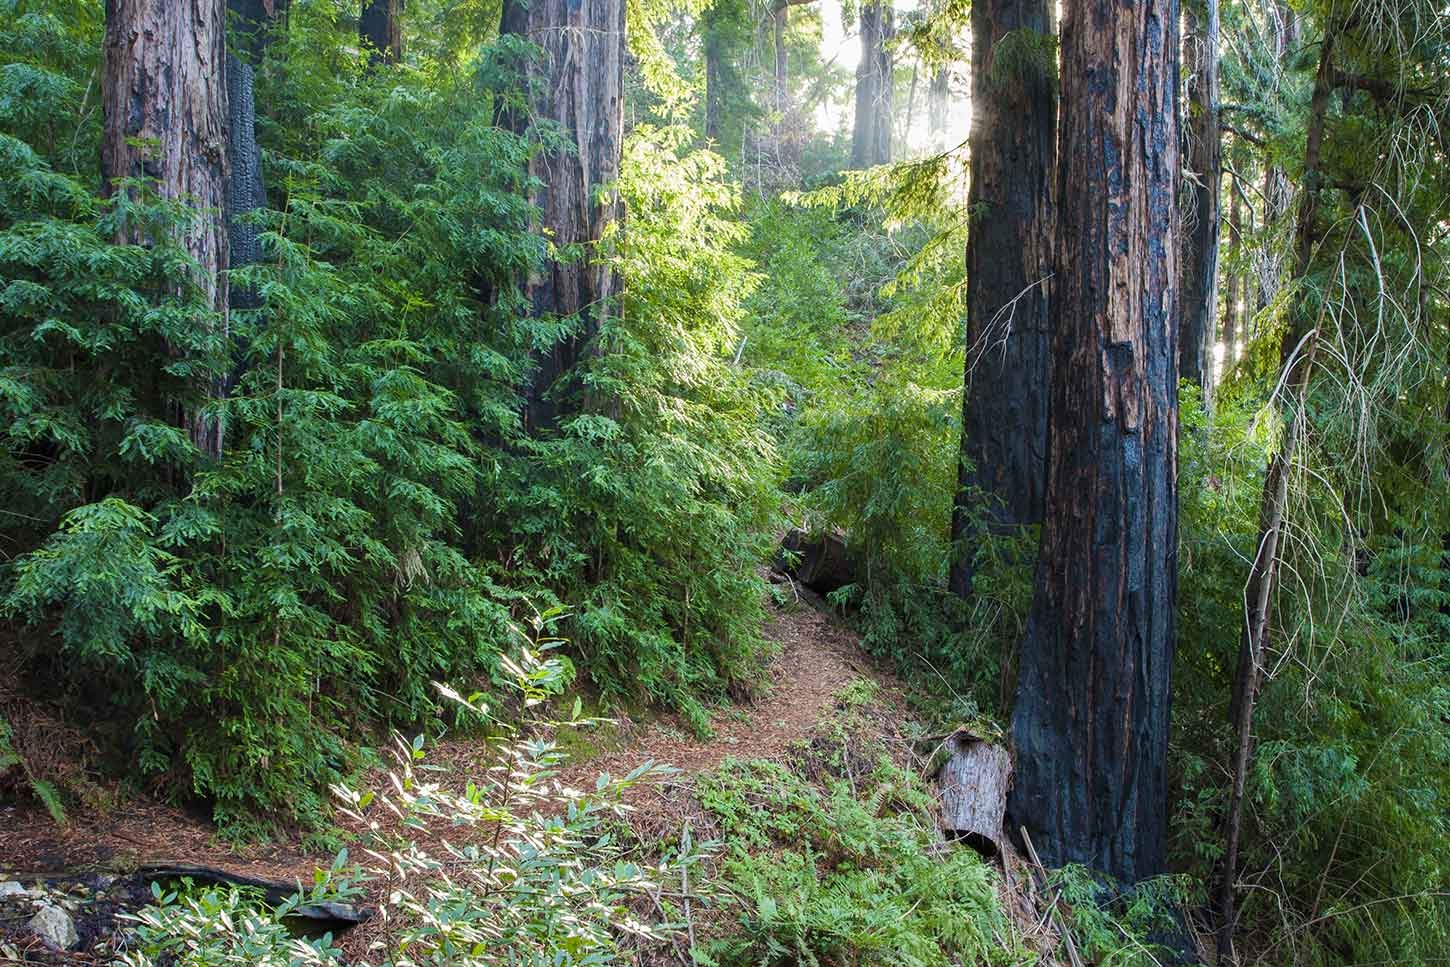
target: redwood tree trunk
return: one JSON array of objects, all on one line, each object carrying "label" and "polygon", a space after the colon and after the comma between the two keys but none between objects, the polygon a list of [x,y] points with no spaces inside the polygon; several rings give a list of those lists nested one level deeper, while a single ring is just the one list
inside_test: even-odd
[{"label": "redwood tree trunk", "polygon": [[397,63],[402,59],[403,41],[400,16],[403,0],[364,0],[359,22],[360,39],[369,51],[370,62],[375,65],[381,63]]},{"label": "redwood tree trunk", "polygon": [[950,576],[951,589],[962,597],[971,593],[976,550],[974,527],[984,519],[989,529],[1002,534],[1042,520],[1046,470],[1049,334],[1048,278],[1052,275],[1052,186],[1056,120],[1054,77],[993,69],[996,46],[1009,31],[1024,30],[1051,35],[1054,5],[1047,0],[975,0],[971,9],[973,56],[969,210],[977,214],[970,228],[966,253],[968,297],[967,351],[959,481],[953,516],[953,540],[958,550]]},{"label": "redwood tree trunk", "polygon": [[1024,825],[1048,865],[1080,862],[1128,884],[1164,871],[1168,795],[1167,758],[1176,581],[1178,411],[1176,288],[1178,280],[1176,196],[1180,178],[1178,0],[1079,0],[1068,5],[1062,32],[1062,105],[1058,156],[1056,266],[1052,302],[1054,323],[1046,507],[1036,592],[1024,635],[1012,726],[1017,774],[1009,805],[1014,828]]},{"label": "redwood tree trunk", "polygon": [[[228,294],[228,239],[225,219],[227,171],[227,110],[224,0],[106,0],[102,92],[103,114],[102,169],[106,194],[121,190],[120,178],[152,178],[162,197],[185,201],[196,209],[195,221],[184,232],[182,243],[198,265],[196,282],[218,314],[224,338]],[[194,443],[204,453],[219,458],[222,447],[222,425],[193,412],[182,417]],[[143,243],[147,240],[129,233],[117,241]],[[208,394],[220,394],[220,385],[207,386]]]},{"label": "redwood tree trunk", "polygon": [[612,309],[618,283],[612,271],[599,263],[594,248],[608,224],[623,216],[617,196],[600,197],[601,189],[618,179],[622,152],[625,0],[504,0],[501,29],[541,48],[541,56],[530,65],[530,109],[534,117],[554,121],[575,150],[537,153],[531,163],[531,172],[544,184],[534,200],[540,209],[541,228],[557,247],[584,246],[582,257],[551,260],[527,281],[527,294],[536,315],[577,319],[571,335],[540,355],[528,398],[529,423],[537,428],[554,424],[572,389],[570,378],[584,348]]},{"label": "redwood tree trunk", "polygon": [[1193,175],[1186,200],[1192,209],[1191,230],[1185,234],[1179,302],[1179,376],[1209,390],[1206,374],[1208,351],[1216,315],[1221,177],[1221,145],[1218,72],[1219,24],[1218,0],[1184,0],[1187,32],[1184,44],[1185,73],[1190,84],[1186,137],[1186,165]]},{"label": "redwood tree trunk", "polygon": [[853,134],[852,166],[859,169],[887,163],[892,159],[893,79],[892,56],[886,45],[894,34],[894,13],[891,0],[868,0],[860,8],[860,22],[862,57],[856,73],[855,107],[855,124]]}]

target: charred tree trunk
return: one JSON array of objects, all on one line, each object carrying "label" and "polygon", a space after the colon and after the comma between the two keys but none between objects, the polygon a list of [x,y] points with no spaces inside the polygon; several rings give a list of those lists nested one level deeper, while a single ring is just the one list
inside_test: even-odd
[{"label": "charred tree trunk", "polygon": [[1025,826],[1048,865],[1081,862],[1127,884],[1164,871],[1168,793],[1167,758],[1176,584],[1177,492],[1177,194],[1180,178],[1178,0],[1082,0],[1068,5],[1062,32],[1062,99],[1056,199],[1058,214],[1052,309],[1054,322],[1046,506],[1035,596],[1026,627],[1011,728],[1017,777],[1008,803],[1013,827]]},{"label": "charred tree trunk", "polygon": [[[266,195],[259,147],[256,140],[255,69],[270,42],[272,22],[282,11],[286,0],[227,0],[235,43],[226,55],[226,81],[228,104],[228,133],[229,173],[226,189],[226,210],[231,268],[254,264],[261,259],[258,229],[245,218],[249,213],[266,207]],[[242,286],[231,284],[229,304],[234,309],[254,309],[259,303],[257,293]]]},{"label": "charred tree trunk", "polygon": [[534,314],[577,320],[570,335],[539,356],[527,399],[527,419],[535,429],[554,425],[574,389],[571,379],[582,352],[612,310],[617,288],[616,275],[598,259],[595,249],[607,225],[623,215],[617,196],[600,197],[601,190],[618,179],[622,152],[625,0],[504,0],[501,29],[541,48],[541,56],[528,68],[531,115],[555,122],[574,149],[538,153],[530,163],[531,171],[544,184],[534,199],[540,210],[540,228],[559,249],[582,245],[582,257],[550,260],[527,281],[526,290]]},{"label": "charred tree trunk", "polygon": [[952,535],[957,550],[950,576],[951,589],[961,597],[971,594],[979,523],[998,534],[1042,521],[1045,482],[1050,332],[1048,280],[1052,274],[1052,202],[1056,119],[1054,78],[1018,66],[1015,73],[994,64],[996,45],[1011,31],[1028,30],[1047,37],[1054,27],[1050,0],[975,0],[971,12],[973,50],[971,159],[969,209],[976,214],[970,229],[966,253],[968,297],[967,349],[960,466]]},{"label": "charred tree trunk", "polygon": [[860,24],[862,57],[856,73],[855,117],[851,167],[860,169],[888,163],[892,158],[892,133],[894,84],[892,57],[887,45],[894,35],[894,13],[891,0],[867,0],[860,9]]},{"label": "charred tree trunk", "polygon": [[1185,233],[1181,265],[1182,277],[1179,293],[1179,376],[1206,389],[1211,387],[1206,375],[1209,344],[1216,315],[1221,177],[1221,145],[1218,72],[1219,22],[1218,0],[1184,0],[1186,29],[1184,48],[1185,70],[1190,86],[1186,127],[1186,165],[1193,179],[1187,192],[1192,214],[1191,230]]},{"label": "charred tree trunk", "polygon": [[[227,172],[227,98],[225,60],[225,13],[223,0],[106,0],[103,87],[102,171],[107,195],[123,189],[120,179],[151,178],[162,197],[186,202],[195,208],[195,217],[181,241],[197,264],[196,283],[216,313],[223,340],[226,334],[228,242],[225,219]],[[181,417],[197,449],[215,458],[221,456],[223,437],[220,421],[189,412]],[[129,228],[120,242],[146,242]],[[219,396],[220,384],[206,386],[208,396]]]},{"label": "charred tree trunk", "polygon": [[359,37],[369,54],[371,65],[399,63],[402,59],[403,43],[401,24],[402,0],[364,0],[359,22]]},{"label": "charred tree trunk", "polygon": [[[1225,849],[1218,891],[1218,947],[1222,964],[1235,965],[1234,936],[1237,921],[1236,882],[1243,821],[1246,780],[1253,754],[1253,716],[1264,673],[1264,659],[1272,618],[1272,605],[1280,567],[1282,536],[1286,521],[1289,479],[1305,429],[1305,408],[1318,344],[1311,309],[1302,299],[1281,344],[1286,406],[1284,439],[1268,463],[1260,511],[1260,534],[1244,592],[1244,621],[1230,713],[1235,739],[1228,810],[1225,825]],[[1304,278],[1308,271],[1316,238],[1321,187],[1321,155],[1327,111],[1332,90],[1335,31],[1327,27],[1322,43],[1307,125],[1302,199],[1296,222],[1294,245],[1294,279]]]}]

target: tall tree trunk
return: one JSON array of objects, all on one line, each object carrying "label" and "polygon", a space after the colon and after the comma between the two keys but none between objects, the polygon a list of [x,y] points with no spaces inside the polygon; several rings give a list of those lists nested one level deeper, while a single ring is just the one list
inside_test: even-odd
[{"label": "tall tree trunk", "polygon": [[720,118],[723,95],[724,53],[711,11],[707,11],[702,20],[703,32],[703,55],[705,70],[705,101],[704,134],[707,140],[718,142],[720,138]]},{"label": "tall tree trunk", "polygon": [[[227,0],[236,42],[226,56],[226,81],[228,104],[228,133],[229,173],[226,189],[226,210],[231,268],[255,264],[261,257],[258,228],[247,221],[244,216],[267,205],[259,147],[256,140],[255,75],[253,66],[259,63],[271,38],[272,20],[282,13],[286,0]],[[240,285],[230,285],[230,307],[236,309],[254,308],[260,303],[257,293]]]},{"label": "tall tree trunk", "polygon": [[894,19],[893,0],[865,0],[860,9],[860,26],[862,57],[857,69],[855,96],[855,124],[853,134],[852,167],[860,169],[887,163],[892,160],[892,134],[894,86],[892,56],[887,45],[894,35]]},{"label": "tall tree trunk", "polygon": [[1218,72],[1219,24],[1218,0],[1184,0],[1186,31],[1184,46],[1185,71],[1190,83],[1186,137],[1186,165],[1194,178],[1188,193],[1192,212],[1191,232],[1185,233],[1181,267],[1182,279],[1179,291],[1179,376],[1204,388],[1206,395],[1211,386],[1205,376],[1210,338],[1216,314],[1221,176],[1221,145]]},{"label": "tall tree trunk", "polygon": [[1054,77],[1020,69],[1015,73],[994,68],[996,45],[1010,31],[1029,30],[1048,37],[1053,31],[1053,4],[1047,0],[975,0],[971,9],[973,125],[971,135],[969,209],[976,214],[970,228],[966,252],[968,299],[967,346],[960,468],[951,535],[958,550],[950,573],[950,589],[964,597],[972,592],[978,521],[999,534],[1042,521],[1045,484],[1050,332],[1048,280],[1052,274],[1052,201],[1056,121]]},{"label": "tall tree trunk", "polygon": [[1234,273],[1230,274],[1227,295],[1222,313],[1224,350],[1222,372],[1218,374],[1220,380],[1232,371],[1236,363],[1239,316],[1242,286],[1239,266],[1243,247],[1243,230],[1241,188],[1235,177],[1230,186],[1230,248],[1233,258]]},{"label": "tall tree trunk", "polygon": [[[218,314],[223,338],[226,334],[228,242],[225,220],[227,172],[227,92],[225,78],[225,12],[223,0],[107,0],[105,11],[102,170],[107,195],[121,189],[120,178],[152,178],[164,198],[186,201],[196,209],[195,221],[184,232],[182,242],[198,266],[196,282]],[[181,417],[195,445],[204,453],[219,458],[223,446],[221,422],[191,412]],[[117,239],[123,242],[145,242],[133,233]],[[209,396],[220,394],[220,384],[206,387]]]},{"label": "tall tree trunk", "polygon": [[944,147],[949,118],[950,104],[950,70],[942,66],[934,71],[928,87],[928,131],[930,144],[934,150]]},{"label": "tall tree trunk", "polygon": [[[1289,480],[1300,444],[1305,434],[1305,407],[1318,346],[1311,307],[1301,298],[1281,345],[1286,405],[1284,438],[1268,463],[1260,511],[1260,530],[1256,551],[1244,589],[1244,621],[1230,713],[1235,739],[1228,810],[1225,825],[1225,849],[1218,889],[1218,944],[1221,964],[1235,965],[1234,936],[1237,921],[1236,884],[1243,821],[1246,779],[1251,766],[1253,717],[1264,669],[1264,661],[1281,558],[1282,535],[1286,520]],[[1308,272],[1316,238],[1318,208],[1321,191],[1321,154],[1326,116],[1332,88],[1335,31],[1327,26],[1310,104],[1306,137],[1303,190],[1294,239],[1294,279],[1302,279]]]},{"label": "tall tree trunk", "polygon": [[359,21],[360,39],[368,51],[371,64],[394,63],[401,61],[403,50],[403,39],[401,25],[401,12],[404,0],[364,0]]},{"label": "tall tree trunk", "polygon": [[1180,176],[1178,0],[1079,0],[1068,5],[1062,32],[1062,101],[1057,173],[1057,233],[1052,305],[1053,338],[1046,505],[1035,595],[1024,634],[1012,726],[1017,778],[1008,803],[1014,826],[1024,826],[1049,865],[1080,862],[1127,884],[1164,871],[1168,794],[1167,757],[1177,569],[1177,194]]},{"label": "tall tree trunk", "polygon": [[574,150],[538,153],[531,162],[531,172],[544,183],[535,199],[540,211],[541,229],[557,247],[583,246],[583,256],[568,260],[552,259],[527,281],[526,290],[535,314],[578,319],[572,333],[537,358],[537,369],[528,392],[527,415],[531,427],[551,426],[563,410],[569,380],[584,348],[612,310],[617,288],[616,275],[599,261],[595,249],[607,225],[623,215],[617,196],[600,197],[603,189],[618,179],[622,152],[625,0],[505,0],[500,29],[542,48],[542,55],[530,65],[530,106],[533,117],[554,121]]},{"label": "tall tree trunk", "polygon": [[789,4],[784,0],[777,0],[772,14],[774,63],[773,76],[773,107],[776,112],[783,116],[787,109],[788,87],[788,53],[786,41],[789,13]]}]

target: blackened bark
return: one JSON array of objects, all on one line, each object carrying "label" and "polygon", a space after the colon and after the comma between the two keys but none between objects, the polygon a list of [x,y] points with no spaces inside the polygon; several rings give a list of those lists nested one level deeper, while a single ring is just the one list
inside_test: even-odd
[{"label": "blackened bark", "polygon": [[1185,0],[1186,30],[1184,41],[1185,72],[1189,81],[1188,115],[1185,127],[1186,166],[1193,175],[1186,200],[1191,210],[1190,230],[1184,236],[1181,266],[1182,279],[1179,291],[1179,377],[1209,390],[1206,374],[1209,345],[1216,313],[1221,177],[1221,144],[1218,77],[1219,19],[1218,0]]},{"label": "blackened bark", "polygon": [[1052,273],[1052,202],[1056,117],[1054,78],[1027,69],[999,70],[993,59],[997,46],[1009,32],[1027,30],[1047,37],[1053,32],[1053,5],[1047,0],[976,0],[971,11],[973,58],[969,209],[974,213],[966,251],[968,298],[967,348],[960,470],[951,531],[957,551],[949,578],[952,591],[964,597],[971,594],[979,524],[997,534],[1042,521],[1046,468],[1049,335],[1049,278]]},{"label": "blackened bark", "polygon": [[[229,269],[257,263],[261,257],[258,228],[245,217],[266,205],[259,150],[255,135],[254,73],[252,66],[233,54],[226,56],[226,83],[228,102],[228,133],[229,175],[226,188],[226,217],[230,252]],[[229,285],[231,308],[241,309],[254,308],[258,303],[257,293],[243,286]]]},{"label": "blackened bark", "polygon": [[382,63],[397,63],[401,61],[403,52],[403,39],[401,25],[401,13],[403,0],[364,0],[359,20],[359,36],[369,54],[370,62],[374,65]]},{"label": "blackened bark", "polygon": [[857,69],[855,96],[855,121],[853,135],[852,167],[860,169],[887,163],[892,160],[892,133],[894,86],[892,55],[887,45],[894,35],[894,12],[891,0],[868,0],[860,7],[860,26],[862,57]]},{"label": "blackened bark", "polygon": [[[1235,965],[1234,936],[1237,923],[1236,896],[1238,857],[1242,834],[1246,781],[1253,757],[1253,717],[1264,670],[1264,659],[1272,618],[1272,604],[1280,567],[1282,535],[1285,527],[1289,477],[1305,432],[1306,405],[1318,345],[1310,306],[1301,299],[1283,336],[1281,351],[1286,403],[1284,438],[1268,464],[1261,501],[1259,538],[1244,591],[1244,619],[1230,711],[1235,740],[1228,811],[1225,823],[1225,849],[1217,895],[1219,960],[1226,965]],[[1315,241],[1321,188],[1321,154],[1332,83],[1335,30],[1326,28],[1310,106],[1306,137],[1303,191],[1294,237],[1294,278],[1302,278],[1309,270]]]},{"label": "blackened bark", "polygon": [[504,0],[501,32],[516,35],[541,48],[541,55],[528,69],[530,109],[535,117],[555,122],[575,149],[536,153],[529,168],[543,185],[536,197],[543,231],[559,249],[582,245],[584,255],[567,260],[552,259],[527,281],[526,290],[535,314],[578,320],[572,334],[538,357],[536,372],[528,391],[527,416],[531,427],[552,426],[567,404],[572,375],[582,352],[613,308],[618,280],[594,250],[608,224],[622,217],[621,204],[613,193],[601,198],[601,190],[618,180],[622,152],[625,0]]},{"label": "blackened bark", "polygon": [[1012,728],[1017,778],[1008,804],[1013,828],[1024,826],[1049,865],[1080,862],[1128,884],[1164,870],[1168,794],[1167,759],[1177,560],[1177,192],[1180,179],[1178,0],[1081,0],[1068,5],[1062,32],[1062,99],[1056,199],[1058,213],[1052,315],[1054,321],[1046,506],[1035,596],[1023,640]]},{"label": "blackened bark", "polygon": [[[185,201],[196,209],[195,219],[183,234],[182,243],[197,264],[196,283],[218,315],[223,338],[226,328],[228,245],[225,217],[227,170],[227,93],[225,75],[225,12],[223,0],[106,0],[103,63],[103,117],[102,170],[106,194],[121,190],[120,178],[152,178],[161,197]],[[223,446],[221,422],[192,413],[181,417],[194,443],[203,453],[219,458]],[[128,227],[118,242],[145,242]],[[220,394],[220,384],[206,387],[210,396]]]},{"label": "blackened bark", "polygon": [[226,0],[230,18],[228,50],[254,65],[258,64],[274,37],[274,27],[285,15],[288,0]]}]

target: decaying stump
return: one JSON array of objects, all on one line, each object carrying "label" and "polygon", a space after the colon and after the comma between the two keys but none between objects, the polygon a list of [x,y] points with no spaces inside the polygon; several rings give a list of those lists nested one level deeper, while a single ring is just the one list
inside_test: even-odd
[{"label": "decaying stump", "polygon": [[1005,806],[1012,773],[1011,759],[1006,750],[961,729],[946,740],[949,755],[937,774],[942,800],[942,827],[947,836],[961,840],[987,856],[999,855],[1007,841],[1003,829]]},{"label": "decaying stump", "polygon": [[783,539],[776,566],[812,590],[824,595],[854,582],[855,578],[847,552],[844,535],[838,532],[819,535],[812,535],[800,529],[793,529]]}]

